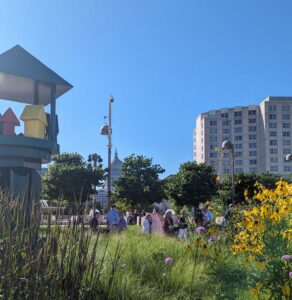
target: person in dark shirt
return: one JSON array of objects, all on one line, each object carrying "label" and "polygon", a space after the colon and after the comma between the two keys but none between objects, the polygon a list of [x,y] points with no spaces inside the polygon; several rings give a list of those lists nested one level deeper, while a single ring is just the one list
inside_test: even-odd
[{"label": "person in dark shirt", "polygon": [[174,233],[174,224],[172,216],[172,212],[170,211],[166,212],[166,213],[164,217],[163,228],[164,233],[168,235],[173,235]]},{"label": "person in dark shirt", "polygon": [[95,212],[93,217],[90,222],[90,226],[93,231],[98,231],[99,229],[99,218],[100,214],[97,212]]}]

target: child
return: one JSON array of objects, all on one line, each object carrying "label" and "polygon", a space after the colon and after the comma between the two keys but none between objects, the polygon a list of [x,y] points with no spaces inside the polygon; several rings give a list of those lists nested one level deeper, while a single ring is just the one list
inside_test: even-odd
[{"label": "child", "polygon": [[185,221],[185,219],[182,213],[181,214],[179,217],[178,222],[179,228],[179,232],[178,237],[182,240],[186,239],[187,237],[187,225]]},{"label": "child", "polygon": [[152,217],[150,213],[147,213],[142,226],[142,233],[149,234],[151,234],[152,228]]},{"label": "child", "polygon": [[120,214],[120,218],[118,226],[119,230],[119,232],[120,232],[124,231],[127,227],[127,223],[125,219],[123,214]]}]

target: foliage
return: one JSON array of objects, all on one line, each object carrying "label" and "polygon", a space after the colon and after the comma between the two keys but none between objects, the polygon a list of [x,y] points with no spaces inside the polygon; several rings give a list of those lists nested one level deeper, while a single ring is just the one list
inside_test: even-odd
[{"label": "foliage", "polygon": [[[243,203],[246,198],[252,198],[258,191],[258,186],[255,184],[258,182],[263,186],[270,189],[275,187],[276,182],[280,180],[280,175],[276,174],[267,173],[263,173],[258,175],[253,173],[249,174],[244,173],[240,173],[235,175],[235,179],[234,190],[235,190],[234,201],[236,203]],[[231,175],[224,176],[224,178],[220,186],[219,195],[223,203],[228,204],[232,203],[232,179]]]},{"label": "foliage", "polygon": [[[41,226],[39,222],[39,213],[37,205],[33,206],[29,216],[24,214],[24,202],[21,198],[13,201],[6,195],[2,194],[0,198],[0,279],[0,298],[7,299],[108,299],[111,292],[113,279],[121,253],[121,247],[117,244],[115,254],[106,254],[108,242],[104,243],[102,249],[98,249],[100,235],[87,230],[83,223],[79,226],[70,223],[66,226],[52,226],[50,222],[45,226]],[[29,226],[25,225],[29,218]]]},{"label": "foliage", "polygon": [[292,287],[289,278],[289,271],[291,271],[291,263],[285,261],[282,257],[292,253],[292,185],[283,181],[279,181],[275,190],[266,189],[262,186],[259,186],[259,192],[256,196],[258,203],[254,203],[243,212],[242,221],[237,224],[238,232],[234,237],[234,243],[232,247],[234,254],[242,254],[246,256],[246,263],[248,267],[254,267],[263,271],[258,275],[254,276],[254,293],[269,291],[272,297],[277,298],[285,297],[289,299]]},{"label": "foliage", "polygon": [[42,194],[44,198],[50,200],[62,197],[72,203],[79,200],[83,201],[87,200],[89,195],[95,193],[94,187],[99,185],[103,177],[103,172],[100,164],[97,168],[93,168],[92,165],[87,163],[80,154],[74,153],[64,153],[53,158],[53,163],[49,165],[48,172],[42,179]]},{"label": "foliage", "polygon": [[159,174],[163,174],[164,170],[160,165],[153,164],[151,159],[141,155],[131,155],[125,158],[124,163],[121,168],[121,176],[115,183],[115,190],[113,196],[114,200],[126,203],[128,206],[142,210],[147,208],[147,207],[155,202],[160,202],[162,198],[163,192],[161,182],[159,179]]},{"label": "foliage", "polygon": [[164,186],[166,195],[169,200],[174,200],[178,206],[188,205],[189,206],[198,206],[200,202],[205,202],[215,193],[216,189],[216,175],[212,172],[212,167],[206,164],[198,164],[195,162],[186,162],[180,166],[178,173],[169,177],[168,178]]}]

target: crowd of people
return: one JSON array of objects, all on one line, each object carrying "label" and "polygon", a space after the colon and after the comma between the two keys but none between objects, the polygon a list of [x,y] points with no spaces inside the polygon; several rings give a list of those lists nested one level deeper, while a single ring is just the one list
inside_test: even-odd
[{"label": "crowd of people", "polygon": [[[209,205],[205,205],[200,209],[196,210],[192,216],[188,215],[182,210],[179,216],[176,215],[173,210],[169,209],[163,215],[157,206],[152,213],[147,213],[143,211],[140,216],[137,210],[131,211],[127,211],[125,215],[117,210],[116,206],[114,203],[103,219],[107,225],[109,232],[114,233],[122,232],[127,229],[127,225],[141,224],[143,234],[164,234],[170,236],[177,235],[179,239],[183,240],[187,238],[188,230],[188,224],[194,224],[197,226],[205,226],[212,222],[214,218],[214,216]],[[100,227],[100,223],[101,217],[100,212],[96,209],[91,209],[89,215],[89,223],[92,230],[98,231]],[[226,215],[226,221],[231,213],[231,206]]]}]

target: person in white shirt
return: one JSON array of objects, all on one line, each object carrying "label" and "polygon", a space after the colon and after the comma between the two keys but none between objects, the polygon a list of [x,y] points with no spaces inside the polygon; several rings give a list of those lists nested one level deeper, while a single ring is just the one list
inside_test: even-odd
[{"label": "person in white shirt", "polygon": [[152,228],[152,217],[150,213],[147,213],[142,225],[142,233],[147,234],[151,234]]}]

